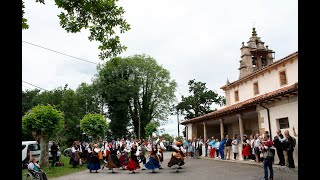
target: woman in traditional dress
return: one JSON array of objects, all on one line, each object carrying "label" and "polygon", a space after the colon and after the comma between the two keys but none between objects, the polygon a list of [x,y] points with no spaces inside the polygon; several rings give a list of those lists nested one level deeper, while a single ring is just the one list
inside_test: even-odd
[{"label": "woman in traditional dress", "polygon": [[245,135],[243,136],[242,149],[242,155],[244,160],[249,159],[249,158],[251,154],[251,146],[249,140],[247,139],[247,135]]},{"label": "woman in traditional dress", "polygon": [[159,160],[159,156],[157,155],[158,151],[158,149],[157,144],[156,144],[152,145],[152,146],[150,155],[149,160],[145,165],[145,166],[148,170],[152,170],[152,173],[155,173],[155,169],[158,168],[160,168]]},{"label": "woman in traditional dress", "polygon": [[131,154],[128,164],[126,168],[128,170],[133,172],[131,173],[135,173],[135,170],[139,168],[140,168],[139,163],[137,157],[137,146],[134,144],[132,144],[131,150]]},{"label": "woman in traditional dress", "polygon": [[176,172],[179,172],[178,168],[179,169],[181,169],[181,166],[185,164],[183,154],[184,154],[186,150],[183,148],[182,143],[180,140],[178,141],[176,141],[174,145],[173,143],[172,149],[173,147],[174,151],[172,154],[170,161],[168,163],[168,167],[176,166]]},{"label": "woman in traditional dress", "polygon": [[109,147],[110,154],[108,156],[108,160],[107,167],[112,170],[112,173],[114,173],[113,168],[118,168],[120,167],[120,163],[118,158],[117,155],[117,150],[116,150],[114,145],[111,144],[113,143],[110,143],[108,149]]},{"label": "woman in traditional dress", "polygon": [[120,167],[122,167],[122,169],[126,169],[125,168],[128,164],[127,159],[127,155],[129,151],[126,149],[126,144],[124,143],[123,142],[122,146],[121,146],[119,151],[120,153],[121,154],[119,159],[120,163]]},{"label": "woman in traditional dress", "polygon": [[72,153],[71,155],[69,165],[70,163],[73,167],[74,168],[77,166],[75,165],[79,165],[80,155],[80,151],[77,141],[74,141],[71,149]]},{"label": "woman in traditional dress", "polygon": [[[91,159],[89,163],[89,169],[91,174],[94,169],[96,174],[97,173],[98,173],[97,169],[98,171],[101,167],[100,165],[99,154],[101,150],[102,149],[100,149],[98,144],[94,144],[93,146],[93,150],[91,155]],[[89,153],[89,148],[88,151]]]}]

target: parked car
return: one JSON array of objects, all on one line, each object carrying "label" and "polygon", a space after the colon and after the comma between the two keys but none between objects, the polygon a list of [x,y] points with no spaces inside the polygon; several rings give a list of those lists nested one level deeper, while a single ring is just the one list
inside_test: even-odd
[{"label": "parked car", "polygon": [[[51,147],[53,143],[52,141],[49,141],[48,147],[49,149],[49,160],[53,160],[53,158],[51,152]],[[61,156],[61,153],[59,145],[58,147],[59,149],[57,153],[57,160],[55,161],[59,161],[59,160]]]},{"label": "parked car", "polygon": [[29,161],[31,157],[35,157],[39,159],[40,157],[41,152],[40,150],[40,146],[37,141],[22,141],[22,168],[24,168],[28,166]]},{"label": "parked car", "polygon": [[68,148],[65,149],[63,154],[65,155],[63,156],[70,157],[71,157],[72,151],[71,153],[71,148],[72,147]]}]

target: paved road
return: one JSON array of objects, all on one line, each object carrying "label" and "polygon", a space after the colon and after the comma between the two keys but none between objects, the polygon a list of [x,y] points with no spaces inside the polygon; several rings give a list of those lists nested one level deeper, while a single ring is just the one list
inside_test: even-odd
[{"label": "paved road", "polygon": [[[112,174],[108,169],[100,170],[99,173],[89,173],[89,171],[83,171],[78,173],[72,174],[58,178],[53,178],[49,180],[104,180],[108,178],[112,178],[112,180],[164,180],[168,179],[181,180],[200,180],[204,179],[207,180],[211,179],[226,180],[260,180],[263,176],[263,169],[260,167],[250,165],[234,163],[216,161],[212,160],[196,159],[185,159],[186,164],[184,165],[182,170],[178,173],[175,172],[175,169],[171,169],[167,167],[167,163],[172,153],[166,152],[164,156],[164,160],[163,165],[164,169],[155,171],[159,172],[154,174],[147,170],[145,171],[137,170],[136,174],[131,174],[131,172],[126,170],[115,170],[116,173]],[[276,180],[298,180],[298,175],[292,173],[275,170],[274,172]]]}]

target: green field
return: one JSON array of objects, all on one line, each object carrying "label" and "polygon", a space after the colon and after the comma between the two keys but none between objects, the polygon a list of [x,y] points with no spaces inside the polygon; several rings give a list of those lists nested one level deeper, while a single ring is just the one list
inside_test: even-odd
[{"label": "green field", "polygon": [[[69,174],[78,172],[82,171],[86,169],[86,164],[82,164],[82,165],[75,167],[77,168],[72,168],[72,167],[69,163],[70,157],[66,157],[62,155],[60,158],[60,162],[63,162],[64,164],[64,166],[56,167],[52,167],[42,169],[46,172],[46,173],[49,179],[50,178],[62,176]],[[25,178],[27,173],[27,169],[23,169],[22,171],[22,175],[23,179]],[[50,165],[51,167],[51,162]]]}]

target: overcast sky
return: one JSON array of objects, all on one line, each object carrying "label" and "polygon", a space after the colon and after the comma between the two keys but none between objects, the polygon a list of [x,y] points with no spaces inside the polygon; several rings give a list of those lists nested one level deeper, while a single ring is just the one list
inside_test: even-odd
[{"label": "overcast sky", "polygon": [[[125,9],[125,18],[131,26],[131,30],[121,35],[121,42],[128,47],[127,51],[120,56],[127,56],[143,53],[154,57],[162,66],[170,71],[172,77],[179,85],[176,94],[179,101],[182,94],[188,95],[187,82],[192,79],[206,83],[208,88],[214,90],[223,96],[223,91],[219,88],[226,83],[227,77],[231,82],[238,79],[239,73],[240,48],[242,42],[247,42],[251,36],[252,26],[256,27],[257,33],[269,48],[275,51],[276,60],[286,56],[298,50],[298,0],[270,0],[266,1],[260,0],[232,0],[226,1],[214,0],[120,0],[119,4]],[[88,37],[88,30],[75,34],[68,33],[60,27],[57,15],[62,11],[54,5],[54,1],[47,0],[45,5],[33,1],[25,1],[25,16],[28,20],[29,29],[23,31],[22,40],[97,63],[101,62],[98,57],[99,52],[97,42],[89,42]],[[74,89],[82,82],[90,83],[97,71],[95,65],[57,54],[22,42],[22,56],[23,80],[43,88],[49,90],[68,84],[70,88]],[[168,134],[177,135],[177,117],[173,115],[163,127]],[[23,89],[33,89],[35,88],[23,82]]]}]

